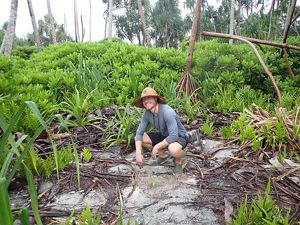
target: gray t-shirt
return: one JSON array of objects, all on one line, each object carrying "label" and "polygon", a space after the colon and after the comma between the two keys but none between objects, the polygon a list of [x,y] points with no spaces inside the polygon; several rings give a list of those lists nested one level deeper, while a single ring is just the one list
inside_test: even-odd
[{"label": "gray t-shirt", "polygon": [[139,125],[136,133],[136,137],[135,137],[137,141],[142,141],[142,137],[149,123],[164,136],[166,136],[166,141],[170,144],[177,141],[179,136],[181,137],[185,137],[187,136],[187,132],[180,120],[176,112],[169,106],[165,104],[159,104],[158,110],[158,114],[154,115],[150,110],[147,110],[143,113],[142,118]]}]

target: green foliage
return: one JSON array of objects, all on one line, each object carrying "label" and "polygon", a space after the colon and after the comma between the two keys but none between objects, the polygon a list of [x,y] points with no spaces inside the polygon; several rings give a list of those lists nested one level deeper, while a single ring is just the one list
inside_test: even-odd
[{"label": "green foliage", "polygon": [[10,202],[7,188],[6,183],[6,179],[1,177],[0,180],[0,206],[1,204],[0,211],[0,218],[3,224],[13,224],[12,212],[11,211]]},{"label": "green foliage", "polygon": [[[89,118],[85,116],[85,113],[87,113],[89,109],[89,100],[92,96],[94,90],[87,94],[83,96],[80,94],[77,88],[75,88],[75,93],[70,96],[72,97],[66,97],[64,102],[61,103],[61,110],[65,112],[68,112],[69,114],[67,118],[68,123],[72,126],[81,126],[83,127],[89,124],[89,122],[94,118]],[[73,116],[75,119],[75,121],[70,120]]]},{"label": "green foliage", "polygon": [[101,217],[95,213],[92,212],[90,208],[91,207],[86,207],[77,217],[77,221],[82,225],[92,225],[99,224],[101,221]]},{"label": "green foliage", "polygon": [[247,196],[244,201],[239,205],[237,212],[231,225],[249,224],[260,225],[271,225],[269,224],[278,225],[276,224],[288,225],[290,220],[289,212],[284,216],[281,211],[277,205],[275,201],[270,198],[271,184],[271,180],[269,179],[264,195],[263,195],[259,191],[257,195],[252,201],[248,208],[248,200]]},{"label": "green foliage", "polygon": [[[38,115],[36,105],[32,102],[26,102],[21,105],[15,114],[11,117],[8,123],[0,111],[0,126],[2,135],[0,139],[0,159],[5,160],[1,163],[0,180],[0,188],[1,210],[1,215],[6,217],[0,218],[3,219],[5,224],[12,224],[11,215],[11,211],[8,198],[9,200],[7,189],[11,181],[17,172],[19,172],[21,165],[25,173],[28,185],[28,190],[31,200],[31,206],[37,224],[40,225],[42,224],[41,219],[38,212],[38,201],[32,173],[24,161],[24,156],[28,153],[29,149],[33,148],[33,143],[43,130],[43,125],[36,130],[32,137],[29,138],[27,135],[24,135],[17,140],[14,139],[12,133],[13,127],[17,124],[25,110],[26,105],[35,115]],[[22,144],[26,139],[25,146]],[[23,219],[25,222],[25,215]]]},{"label": "green foliage", "polygon": [[225,138],[226,139],[228,139],[234,136],[235,132],[232,128],[233,127],[227,126],[223,127],[220,129],[220,132],[221,136]]},{"label": "green foliage", "polygon": [[153,187],[155,187],[157,183],[157,177],[155,176],[150,176],[148,180],[148,183]]},{"label": "green foliage", "polygon": [[213,125],[215,124],[213,122],[209,122],[209,120],[207,120],[203,125],[201,128],[201,131],[205,134],[211,136],[213,133],[214,129]]},{"label": "green foliage", "polygon": [[[176,96],[175,88],[186,63],[186,53],[175,49],[145,48],[116,41],[105,40],[99,43],[66,43],[59,45],[52,45],[39,52],[28,53],[28,57],[20,55],[9,58],[0,55],[0,92],[5,98],[1,98],[0,109],[6,117],[17,111],[20,104],[24,101],[30,100],[36,102],[43,115],[50,116],[60,111],[66,111],[70,115],[67,119],[71,126],[78,125],[86,126],[89,122],[86,113],[91,110],[100,108],[115,104],[120,105],[131,104],[134,99],[138,97],[145,86],[152,86],[167,99],[170,105],[187,115],[189,120],[195,118],[201,110],[200,106],[223,112],[241,111],[253,103],[263,107],[267,110],[272,110],[277,103],[272,85],[248,46],[242,45],[230,45],[213,41],[201,41],[196,44],[193,59],[193,67],[192,74],[199,87],[195,93],[201,101],[195,106],[191,106],[185,96]],[[284,105],[289,109],[293,109],[300,104],[300,78],[290,79],[286,74],[286,66],[284,60],[278,56],[278,52],[273,48],[267,47],[267,51],[262,54],[275,77],[282,92]],[[32,114],[28,111],[16,126],[26,131],[34,130],[38,127],[38,123]],[[289,58],[296,70],[300,65],[299,55],[291,52]],[[292,38],[293,43],[299,42],[297,38]]]},{"label": "green foliage", "polygon": [[82,151],[81,155],[83,158],[85,162],[89,162],[90,161],[92,157],[92,154],[85,146]]},{"label": "green foliage", "polygon": [[85,225],[96,225],[100,224],[101,220],[101,216],[91,210],[89,206],[88,206],[82,210],[75,218],[73,217],[74,211],[73,211],[63,224],[60,225],[70,225],[74,224]]}]

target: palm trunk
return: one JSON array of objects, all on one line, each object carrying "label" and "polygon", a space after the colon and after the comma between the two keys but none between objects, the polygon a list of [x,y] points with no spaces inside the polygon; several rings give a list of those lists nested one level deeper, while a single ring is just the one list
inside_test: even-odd
[{"label": "palm trunk", "polygon": [[89,40],[91,43],[91,23],[92,11],[91,7],[92,8],[91,4],[91,0],[89,0],[89,11],[90,11],[89,15],[90,13],[89,18]]},{"label": "palm trunk", "polygon": [[0,50],[0,53],[2,53],[5,55],[10,56],[12,51],[13,43],[15,35],[15,30],[17,17],[18,1],[19,0],[12,0],[11,2],[11,6],[9,22],[3,40]]},{"label": "palm trunk", "polygon": [[[229,33],[231,35],[233,35],[234,21],[234,12],[235,4],[235,0],[231,0],[230,9],[230,18]],[[229,44],[233,44],[233,39],[229,39]]]},{"label": "palm trunk", "polygon": [[297,0],[291,0],[291,1],[288,11],[285,25],[284,29],[283,38],[283,43],[287,43],[286,42],[288,36],[288,32],[291,25],[292,20],[296,5]]},{"label": "palm trunk", "polygon": [[191,102],[195,104],[197,101],[197,97],[195,94],[196,89],[196,85],[192,78],[191,69],[192,71],[192,62],[194,47],[196,40],[198,27],[199,27],[201,11],[201,0],[197,0],[194,12],[194,17],[192,27],[191,35],[189,45],[188,55],[187,64],[184,72],[181,78],[178,83],[176,88],[178,92],[178,93],[183,92],[187,95],[191,97]]},{"label": "palm trunk", "polygon": [[85,34],[85,29],[83,23],[83,19],[82,15],[80,16],[81,20],[81,32],[82,30],[81,37],[81,42],[83,42]]},{"label": "palm trunk", "polygon": [[151,47],[151,45],[149,35],[147,28],[146,22],[145,19],[144,10],[143,12],[142,4],[141,0],[137,0],[138,10],[138,11],[141,21],[143,29],[143,34],[144,44],[149,47]]},{"label": "palm trunk", "polygon": [[201,0],[197,0],[195,8],[195,13],[193,22],[192,27],[191,35],[189,44],[188,57],[186,68],[186,71],[190,73],[191,73],[192,65],[192,60],[194,47],[196,39],[197,30],[200,17],[201,11]]},{"label": "palm trunk", "polygon": [[48,14],[49,22],[50,30],[51,42],[52,44],[56,44],[57,43],[56,38],[56,34],[54,24],[54,19],[51,8],[50,1],[51,0],[47,0],[47,4]]},{"label": "palm trunk", "polygon": [[75,33],[75,41],[78,42],[80,41],[79,31],[78,16],[77,2],[78,1],[74,0],[74,17]]},{"label": "palm trunk", "polygon": [[39,49],[40,45],[40,39],[37,27],[35,16],[33,9],[32,3],[31,0],[27,0],[28,6],[29,11],[30,15],[33,28],[33,31],[35,42]]},{"label": "palm trunk", "polygon": [[237,23],[237,27],[236,31],[237,35],[241,35],[241,28],[240,24],[241,20],[241,11],[242,5],[241,0],[238,0],[238,8]]},{"label": "palm trunk", "polygon": [[269,14],[270,14],[269,28],[268,33],[268,40],[272,39],[271,38],[271,34],[272,22],[273,11],[274,11],[275,0],[272,0],[272,2]]},{"label": "palm trunk", "polygon": [[112,39],[112,22],[113,14],[112,16],[113,6],[113,0],[109,0],[109,9],[108,16],[109,20],[108,29],[108,39]]}]

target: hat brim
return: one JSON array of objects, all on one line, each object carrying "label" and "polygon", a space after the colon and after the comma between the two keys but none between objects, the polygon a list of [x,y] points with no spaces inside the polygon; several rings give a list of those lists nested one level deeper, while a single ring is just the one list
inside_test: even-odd
[{"label": "hat brim", "polygon": [[[142,101],[144,97],[143,97],[136,99],[135,101],[134,99],[133,105],[135,105],[137,107],[141,108],[145,108],[143,104],[143,101]],[[160,104],[166,104],[166,101],[163,97],[159,96],[153,96],[149,95],[151,96],[144,96],[147,97],[157,97],[159,105]]]}]

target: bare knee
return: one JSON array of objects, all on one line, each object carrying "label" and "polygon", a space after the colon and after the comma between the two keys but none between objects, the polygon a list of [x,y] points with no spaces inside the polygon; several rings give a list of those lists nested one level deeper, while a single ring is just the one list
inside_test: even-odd
[{"label": "bare knee", "polygon": [[183,156],[184,152],[182,151],[182,147],[179,143],[175,142],[173,143],[171,143],[168,147],[168,149],[171,155],[175,157],[179,157]]},{"label": "bare knee", "polygon": [[153,148],[151,139],[150,138],[147,134],[148,133],[144,133],[143,136],[142,142],[142,146],[148,149],[152,149]]}]

